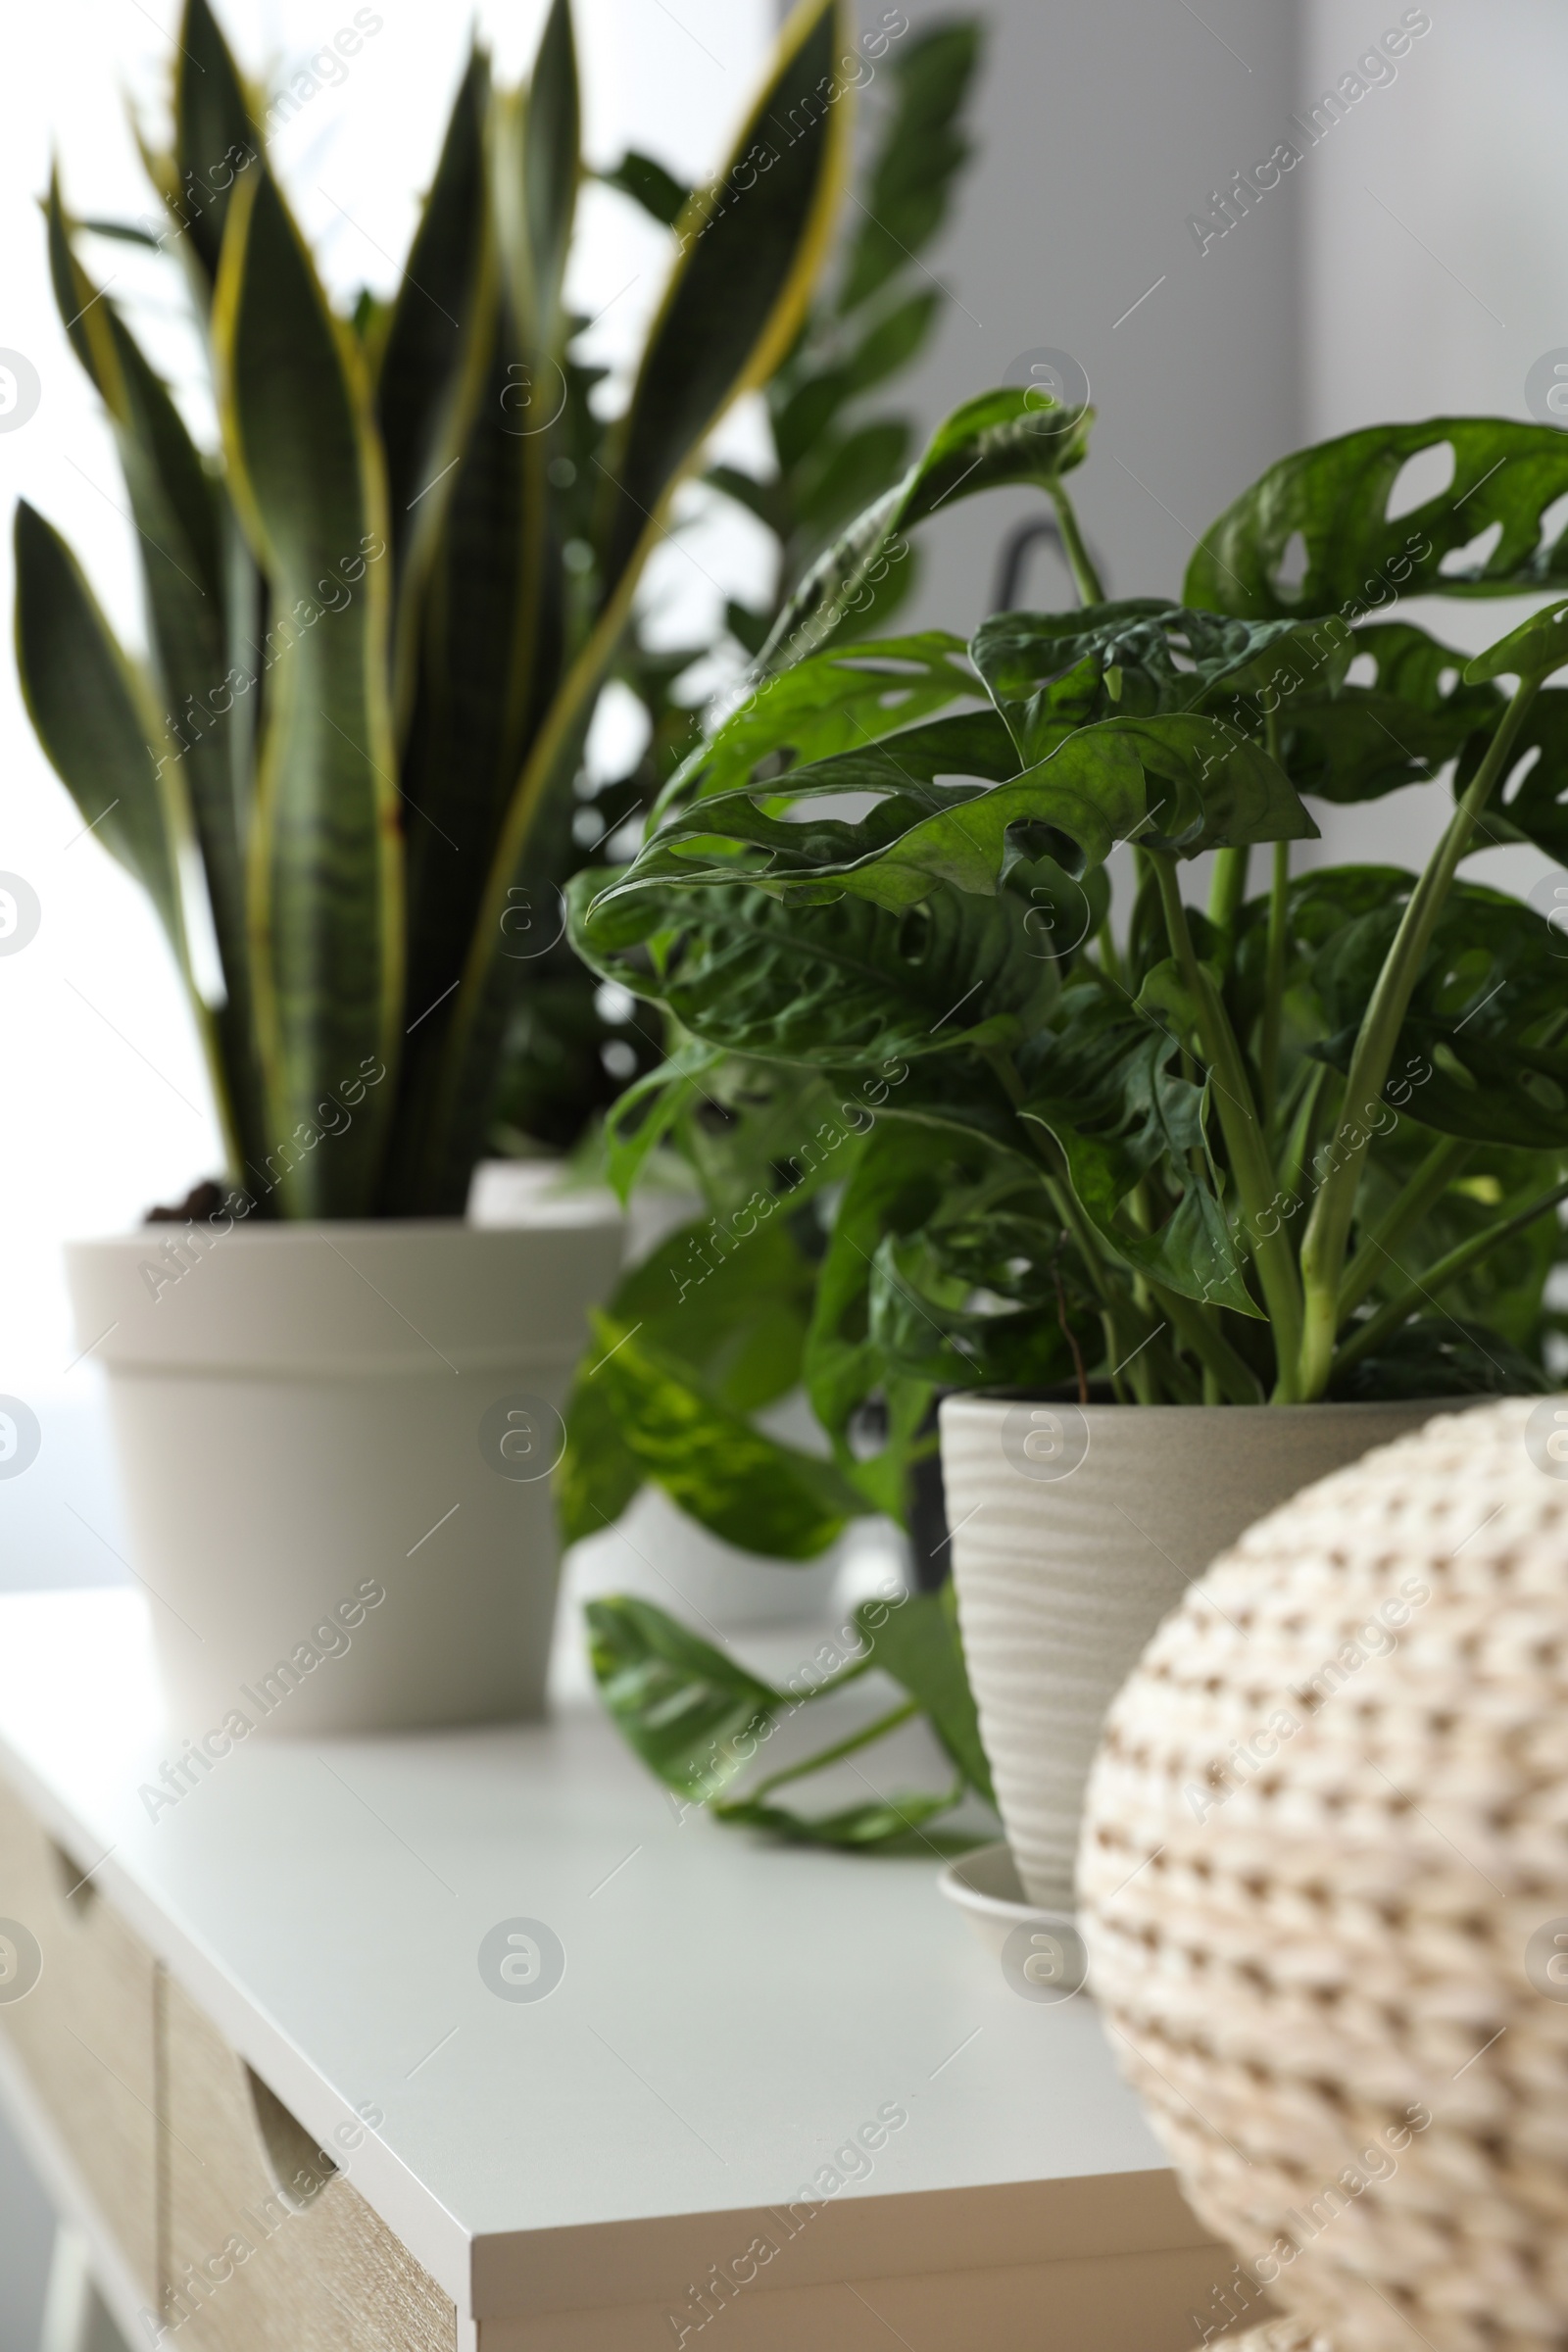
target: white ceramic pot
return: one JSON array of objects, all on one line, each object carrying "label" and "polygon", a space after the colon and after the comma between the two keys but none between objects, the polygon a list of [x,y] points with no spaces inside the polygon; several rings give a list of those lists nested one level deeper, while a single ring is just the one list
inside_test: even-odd
[{"label": "white ceramic pot", "polygon": [[291,1735],[390,1730],[536,1714],[542,1709],[556,1598],[558,1546],[548,1475],[564,1440],[559,1409],[586,1337],[586,1309],[612,1285],[620,1258],[621,1220],[604,1196],[539,1200],[527,1225],[489,1232],[451,1222],[151,1226],[132,1236],[67,1247],[79,1347],[105,1365],[134,1569],[147,1588],[172,1726],[198,1740],[237,1710],[257,1729]]},{"label": "white ceramic pot", "polygon": [[1085,1785],[1105,1712],[1157,1627],[1194,1580],[1253,1522],[1312,1482],[1453,1406],[1435,1401],[1244,1407],[1076,1405],[954,1396],[941,1405],[941,1454],[960,1625],[967,1665],[1003,1819],[1024,1890],[1037,1905],[1069,1905]]}]

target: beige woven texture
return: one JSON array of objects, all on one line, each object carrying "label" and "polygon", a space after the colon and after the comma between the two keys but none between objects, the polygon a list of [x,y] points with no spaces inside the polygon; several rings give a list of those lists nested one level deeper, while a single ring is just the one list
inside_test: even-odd
[{"label": "beige woven texture", "polygon": [[[1112,1707],[1091,1785],[1077,1878],[1094,1985],[1117,2051],[1203,2221],[1233,2243],[1245,2272],[1296,2317],[1248,2338],[1261,2352],[1303,2352],[1317,2328],[1339,2352],[1481,2352],[1568,2342],[1568,1489],[1527,1453],[1524,1427],[1540,1400],[1509,1400],[1427,1428],[1320,1482],[1251,1530],[1166,1620]],[[1264,2316],[1256,2288],[1220,2296],[1213,2311]]]}]

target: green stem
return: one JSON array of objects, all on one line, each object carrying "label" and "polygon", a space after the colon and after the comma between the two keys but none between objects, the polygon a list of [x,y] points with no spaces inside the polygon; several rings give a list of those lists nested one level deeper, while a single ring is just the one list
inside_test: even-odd
[{"label": "green stem", "polygon": [[1334,1370],[1338,1374],[1366,1355],[1405,1320],[1423,1295],[1433,1299],[1476,1263],[1568,1198],[1567,1178],[1498,1225],[1487,1229],[1446,1252],[1355,1330],[1334,1358]]},{"label": "green stem", "polygon": [[1199,1035],[1209,1065],[1220,1121],[1274,1337],[1279,1373],[1274,1401],[1295,1401],[1294,1373],[1300,1333],[1301,1304],[1295,1262],[1275,1213],[1273,1233],[1264,1230],[1275,1207],[1275,1184],[1240,1049],[1223,1004],[1193,946],[1173,858],[1166,853],[1150,853],[1157,877],[1169,945],[1198,1012]]},{"label": "green stem", "polygon": [[1281,1171],[1282,1189],[1293,1199],[1298,1199],[1317,1139],[1324,1101],[1336,1076],[1330,1064],[1319,1061],[1312,1063],[1299,1102]]},{"label": "green stem", "polygon": [[1288,900],[1290,873],[1290,844],[1284,841],[1275,843],[1268,919],[1264,1003],[1259,1049],[1261,1110],[1266,1125],[1272,1121],[1277,1096],[1284,997],[1288,958]]},{"label": "green stem", "polygon": [[1339,1293],[1339,1318],[1342,1326],[1367,1294],[1405,1237],[1433,1206],[1473,1152],[1475,1146],[1466,1139],[1444,1138],[1434,1145],[1375,1226],[1369,1230],[1350,1261]]},{"label": "green stem", "polygon": [[1210,1381],[1221,1398],[1235,1404],[1259,1404],[1265,1400],[1261,1382],[1199,1303],[1152,1283],[1152,1296],[1167,1316],[1170,1323],[1203,1367],[1205,1401]]},{"label": "green stem", "polygon": [[754,1788],[744,1801],[749,1804],[757,1802],[781,1786],[823,1769],[880,1739],[922,1711],[918,1701],[911,1697],[857,1732],[810,1757],[782,1769],[766,1777]]},{"label": "green stem", "polygon": [[1512,745],[1542,681],[1538,675],[1520,680],[1478,770],[1411,894],[1363,1018],[1346,1086],[1345,1154],[1320,1188],[1302,1242],[1301,1264],[1305,1309],[1298,1386],[1300,1396],[1308,1401],[1324,1394],[1333,1364],[1342,1276],[1370,1132],[1361,1123],[1381,1099],[1396,1041],[1439,917],[1481,812],[1507,764]]},{"label": "green stem", "polygon": [[1050,489],[1064,551],[1082,605],[1097,605],[1104,602],[1104,590],[1084,543],[1070,499],[1060,484],[1053,483]]},{"label": "green stem", "polygon": [[1234,930],[1236,918],[1245,900],[1250,858],[1250,845],[1226,846],[1217,851],[1211,879],[1208,917],[1217,927],[1227,931]]}]

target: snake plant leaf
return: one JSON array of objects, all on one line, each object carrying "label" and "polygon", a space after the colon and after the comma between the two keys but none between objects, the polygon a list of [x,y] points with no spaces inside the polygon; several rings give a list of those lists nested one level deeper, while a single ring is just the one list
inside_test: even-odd
[{"label": "snake plant leaf", "polygon": [[[578,760],[595,704],[624,626],[641,567],[662,532],[669,499],[727,406],[774,366],[796,333],[829,233],[844,167],[848,130],[844,110],[819,95],[844,32],[842,0],[805,0],[783,34],[772,72],[724,173],[682,214],[681,252],[644,352],[636,386],[604,473],[604,502],[596,534],[603,601],[590,634],[542,717],[509,807],[442,1050],[440,1078],[428,1115],[421,1189],[428,1206],[459,1201],[486,1132],[498,1051],[517,982],[502,926],[511,892],[537,882],[539,809],[560,805]],[[751,151],[777,141],[773,166],[760,172]]]},{"label": "snake plant leaf", "polygon": [[[525,367],[509,303],[493,306],[484,383],[450,487],[424,584],[416,672],[403,760],[410,951],[407,990],[409,1035],[403,1111],[392,1149],[387,1201],[402,1214],[433,1205],[429,1161],[440,1146],[432,1125],[459,980],[473,945],[496,847],[537,714],[559,680],[562,658],[560,558],[549,544],[541,439],[517,432],[512,401]],[[516,908],[552,924],[557,901],[549,858],[541,857],[510,888],[495,914],[496,940],[507,956],[515,952]],[[542,965],[533,959],[507,963],[509,975],[537,977]],[[447,1206],[457,1211],[467,1174],[454,1170]]]},{"label": "snake plant leaf", "polygon": [[[1510,897],[1474,883],[1457,883],[1441,914],[1395,1050],[1394,1067],[1402,1077],[1387,1089],[1389,1102],[1438,1132],[1482,1143],[1559,1152],[1568,1150],[1568,1047],[1557,1042],[1568,971],[1559,938],[1542,917]],[[1341,1071],[1348,1070],[1357,1031],[1401,908],[1396,901],[1376,907],[1334,932],[1313,961],[1312,979],[1329,1035],[1318,1054]],[[1347,1106],[1346,1116],[1385,1125],[1383,1105]]]},{"label": "snake plant leaf", "polygon": [[154,661],[166,710],[167,757],[179,775],[201,856],[223,986],[216,1019],[240,1134],[248,1157],[268,1149],[256,1059],[240,813],[248,804],[257,681],[254,653],[231,640],[231,591],[251,568],[247,556],[230,557],[225,541],[234,526],[224,492],[211,480],[172,400],[113,305],[94,284],[73,251],[70,226],[55,176],[46,206],[53,288],[74,348],[105,403],[116,436],[145,578]]},{"label": "snake plant leaf", "polygon": [[586,1609],[590,1660],[603,1702],[627,1742],[663,1784],[694,1803],[707,1801],[738,1775],[756,1752],[759,1735],[791,1700],[651,1603],[627,1594],[588,1602]]},{"label": "snake plant leaf", "polygon": [[[1420,594],[1497,595],[1568,585],[1568,536],[1561,528],[1548,545],[1543,539],[1543,517],[1568,488],[1568,441],[1556,428],[1489,417],[1438,417],[1427,422],[1371,426],[1317,445],[1276,463],[1208,528],[1189,565],[1183,602],[1254,618],[1336,612],[1352,620],[1398,597]],[[1453,453],[1452,478],[1438,494],[1391,520],[1387,507],[1408,460],[1446,447]]]},{"label": "snake plant leaf", "polygon": [[[52,174],[46,209],[49,259],[54,295],[74,353],[109,411],[124,458],[135,467],[131,496],[149,511],[136,518],[148,556],[172,570],[177,554],[195,574],[188,582],[195,596],[217,608],[214,643],[221,645],[221,570],[217,514],[209,480],[176,408],[114,308],[74,255],[57,172]],[[151,524],[175,541],[174,556],[150,542]],[[149,559],[148,575],[155,597],[163,575]],[[205,682],[210,686],[220,672],[210,669]]]},{"label": "snake plant leaf", "polygon": [[18,500],[14,525],[16,575],[15,622],[18,668],[27,711],[39,740],[88,828],[148,892],[182,969],[187,961],[177,870],[177,834],[167,777],[172,754],[150,693],[118,644],[68,544],[24,499]]},{"label": "snake plant leaf", "polygon": [[76,223],[81,230],[116,241],[131,243],[155,252],[162,250],[162,238],[146,228],[136,224],[102,217],[82,217]]},{"label": "snake plant leaf", "polygon": [[699,902],[686,892],[640,891],[609,910],[617,928],[599,933],[576,893],[578,935],[597,969],[667,1006],[686,1029],[727,1052],[840,1070],[875,1061],[893,1069],[905,1057],[1006,1050],[1026,1037],[1053,1006],[1058,987],[1054,963],[1039,954],[1028,901],[1011,892],[981,900],[930,883],[920,908],[897,911],[857,898],[823,906],[780,903],[740,885],[704,891]]},{"label": "snake plant leaf", "polygon": [[647,341],[628,411],[610,446],[598,537],[607,590],[612,595],[659,523],[670,491],[738,391],[762,380],[788,348],[800,323],[836,210],[847,162],[849,114],[834,66],[850,30],[841,0],[805,0],[787,26],[768,80],[713,184],[697,193],[676,226],[681,255]]},{"label": "snake plant leaf", "polygon": [[216,281],[231,192],[242,175],[263,166],[265,138],[243,81],[207,0],[186,0],[178,32],[174,70],[174,189],[169,196],[193,282],[205,293]]},{"label": "snake plant leaf", "polygon": [[239,512],[271,592],[273,622],[267,640],[267,716],[251,839],[250,901],[258,1023],[274,1150],[301,1153],[281,1179],[289,1214],[366,1214],[391,1090],[375,1093],[348,1131],[317,1151],[317,1110],[336,1089],[396,1062],[403,981],[400,835],[386,677],[389,564],[384,481],[357,350],[328,309],[308,253],[273,181],[259,175],[241,183],[230,210],[214,307],[214,341],[225,449]]},{"label": "snake plant leaf", "polygon": [[519,188],[523,198],[523,236],[512,220],[511,277],[517,319],[532,350],[543,358],[556,347],[562,295],[580,172],[580,104],[576,59],[568,0],[552,0],[527,92],[516,118],[521,139],[521,171],[503,173],[503,188]]},{"label": "snake plant leaf", "polygon": [[494,291],[484,147],[491,99],[488,58],[477,46],[471,49],[379,351],[375,384],[375,417],[384,455],[393,543],[396,655],[393,671],[403,689],[405,730],[416,668],[413,640],[419,618],[422,585],[451,494],[450,484],[481,385],[493,322]]},{"label": "snake plant leaf", "polygon": [[1467,684],[1480,684],[1510,674],[1539,682],[1568,662],[1568,601],[1544,607],[1466,664],[1464,675]]},{"label": "snake plant leaf", "polygon": [[672,226],[692,196],[690,187],[675,179],[663,166],[639,151],[627,151],[612,169],[595,175],[603,183],[632,198],[662,226]]},{"label": "snake plant leaf", "polygon": [[[963,640],[934,631],[879,641],[861,641],[841,651],[821,653],[761,681],[677,770],[661,797],[656,813],[686,798],[710,796],[749,784],[760,760],[799,767],[876,743],[962,699],[979,698],[976,682],[966,663]],[[957,771],[993,775],[992,763],[970,771],[956,743],[953,763]],[[998,730],[992,725],[980,737],[995,747]],[[999,773],[1017,772],[1013,759]]]},{"label": "snake plant leaf", "polygon": [[907,473],[860,515],[812,564],[777,620],[757,663],[761,671],[784,669],[822,643],[901,551],[902,535],[955,497],[967,498],[989,488],[1029,484],[1048,489],[1086,456],[1094,411],[1041,406],[1034,387],[1004,387],[978,395],[948,416]]},{"label": "snake plant leaf", "polygon": [[981,53],[983,32],[976,23],[952,23],[932,26],[896,54],[892,68],[896,85],[893,115],[871,175],[860,225],[843,277],[837,308],[845,316],[861,307],[933,239],[948,214],[954,183],[969,153],[968,144],[956,127]]},{"label": "snake plant leaf", "polygon": [[606,1385],[611,1407],[629,1450],[678,1506],[723,1541],[771,1557],[803,1560],[816,1557],[834,1542],[849,1519],[863,1508],[861,1498],[831,1462],[781,1444],[755,1427],[747,1416],[725,1405],[679,1357],[601,1311],[590,1318],[600,1360],[590,1377]]}]

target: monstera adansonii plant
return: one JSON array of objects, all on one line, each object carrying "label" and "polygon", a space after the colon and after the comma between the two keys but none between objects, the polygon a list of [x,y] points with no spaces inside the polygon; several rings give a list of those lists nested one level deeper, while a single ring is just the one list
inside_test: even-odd
[{"label": "monstera adansonii plant", "polygon": [[[73,347],[103,400],[118,442],[145,582],[147,658],[126,657],[60,534],[25,502],[17,510],[17,632],[22,682],[37,734],[85,821],[149,891],[180,962],[205,1044],[232,1179],[262,1214],[328,1218],[459,1213],[489,1134],[512,1040],[565,957],[560,889],[583,854],[571,831],[581,749],[648,555],[668,531],[672,497],[736,394],[766,380],[794,344],[828,239],[845,168],[853,52],[841,0],[804,0],[787,26],[726,166],[679,207],[674,258],[623,415],[607,429],[592,407],[564,284],[581,175],[577,65],[567,0],[553,0],[527,86],[494,88],[485,52],[472,49],[394,299],[334,311],[267,153],[264,99],[240,75],[205,0],[187,0],[175,46],[172,147],[147,159],[170,223],[164,232],[71,218],[57,178],[46,211],[54,288]],[[221,441],[204,450],[82,253],[105,234],[178,255],[205,336]]]},{"label": "monstera adansonii plant", "polygon": [[[1544,1387],[1568,1163],[1568,963],[1562,930],[1535,906],[1461,872],[1477,851],[1522,840],[1568,863],[1568,690],[1544,683],[1568,658],[1568,606],[1550,605],[1472,662],[1387,609],[1403,596],[1519,594],[1567,586],[1568,441],[1551,429],[1483,417],[1367,428],[1279,462],[1203,535],[1180,603],[1102,599],[1060,478],[1083,456],[1090,419],[998,392],[950,419],[919,466],[822,560],[782,620],[754,688],[673,779],[660,823],[631,866],[574,883],[575,936],[595,965],[670,1015],[676,1055],[621,1116],[621,1148],[633,1160],[703,1074],[736,1053],[808,1070],[841,1093],[876,1074],[882,1089],[839,1199],[805,1351],[807,1385],[844,1481],[873,1494],[895,1456],[865,1456],[865,1406],[878,1399],[893,1439],[917,1427],[937,1389],[1104,1381],[1124,1400],[1249,1404]],[[1077,611],[994,614],[967,640],[931,633],[814,654],[808,650],[886,544],[957,485],[948,450],[962,447],[966,492],[1017,463],[1032,436],[1085,600]],[[1292,846],[1318,833],[1303,797],[1344,804],[1448,777],[1454,806],[1425,867],[1292,866]],[[1403,514],[1396,490],[1412,458],[1447,451],[1450,484]],[[1106,860],[1128,843],[1134,896],[1113,925]],[[1185,901],[1183,864],[1216,851],[1206,911]],[[737,1284],[754,1242],[732,1229],[713,1253]]]}]

